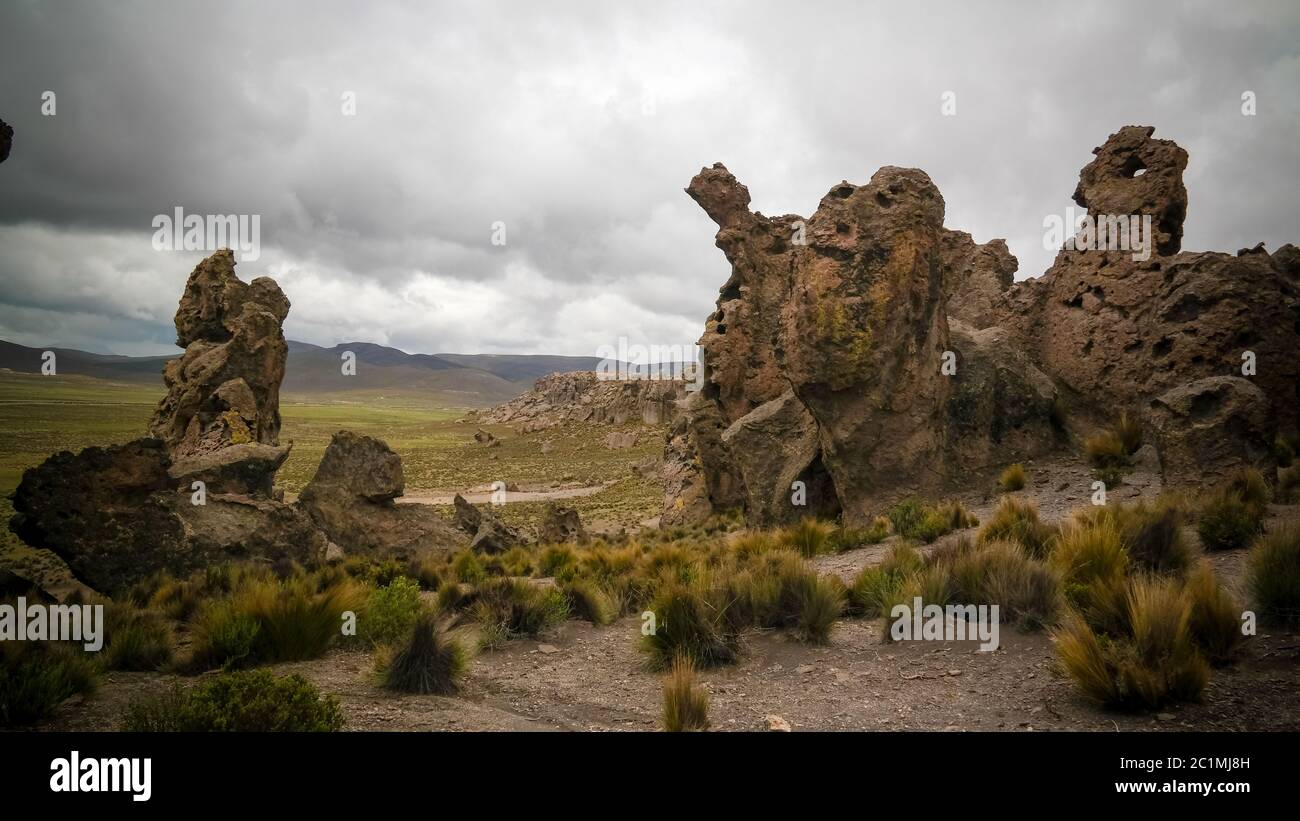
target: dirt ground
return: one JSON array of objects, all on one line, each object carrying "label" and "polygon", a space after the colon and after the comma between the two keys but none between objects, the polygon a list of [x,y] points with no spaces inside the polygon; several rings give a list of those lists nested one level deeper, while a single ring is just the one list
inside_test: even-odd
[{"label": "dirt ground", "polygon": [[[1215,671],[1201,703],[1174,706],[1161,713],[1126,714],[1103,710],[1085,699],[1056,670],[1049,636],[1002,629],[1000,649],[982,653],[975,642],[883,643],[880,621],[841,620],[824,648],[801,644],[776,631],[747,634],[740,663],[699,674],[710,695],[710,717],[715,730],[764,730],[776,716],[795,730],[1093,730],[1300,730],[1300,634],[1264,631],[1248,641],[1238,663]],[[336,651],[318,660],[276,666],[277,672],[298,672],[341,700],[351,730],[653,730],[659,727],[661,676],[647,671],[637,647],[641,621],[631,616],[605,628],[570,620],[541,641],[521,640],[474,658],[463,693],[454,698],[392,695],[380,690],[370,678],[371,658],[367,653]],[[46,730],[114,730],[124,705],[138,694],[168,686],[173,677],[157,674],[111,673],[96,696],[66,702]],[[1056,519],[1087,503],[1092,485],[1084,466],[1068,462],[1029,467],[1031,485],[1022,493],[1036,500],[1046,517]],[[849,577],[860,568],[880,562],[891,541],[813,560],[819,571]],[[1209,556],[1219,577],[1239,593],[1247,551],[1239,550]],[[1139,472],[1110,499],[1159,493],[1159,481]],[[980,518],[988,517],[996,503],[995,495],[972,491],[965,500]],[[1270,521],[1300,515],[1300,506],[1273,506]]]}]

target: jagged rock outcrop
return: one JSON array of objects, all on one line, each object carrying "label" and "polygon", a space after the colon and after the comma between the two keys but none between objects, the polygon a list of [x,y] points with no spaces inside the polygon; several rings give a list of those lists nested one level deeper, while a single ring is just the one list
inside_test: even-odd
[{"label": "jagged rock outcrop", "polygon": [[175,317],[177,344],[186,350],[180,358],[167,362],[163,375],[168,392],[155,411],[149,432],[166,443],[175,459],[184,460],[251,442],[277,447],[280,427],[279,388],[283,379],[287,348],[281,327],[290,307],[288,300],[274,281],[262,276],[245,285],[235,274],[233,253],[227,249],[216,252],[196,266],[188,280]]},{"label": "jagged rock outcrop", "polygon": [[1148,126],[1126,126],[1110,136],[1104,144],[1092,150],[1096,158],[1082,169],[1073,198],[1078,205],[1088,209],[1090,215],[1148,215],[1152,217],[1156,252],[1162,255],[1175,255],[1180,249],[1188,202],[1182,175],[1188,163],[1188,153],[1171,140],[1152,139],[1155,128]]},{"label": "jagged rock outcrop", "polygon": [[1266,395],[1257,385],[1242,377],[1216,376],[1197,380],[1174,388],[1151,400],[1146,409],[1144,424],[1156,446],[1166,486],[1205,486],[1214,484],[1236,469],[1247,467],[1258,469],[1267,477],[1272,477],[1275,467],[1272,445],[1276,431],[1272,406]]},{"label": "jagged rock outcrop", "polygon": [[975,330],[991,327],[998,321],[998,305],[1002,296],[1012,285],[1018,262],[1003,239],[994,239],[984,244],[976,244],[970,234],[960,231],[946,230],[941,237],[941,257],[948,315]]},{"label": "jagged rock outcrop", "polygon": [[552,502],[547,504],[539,530],[538,537],[540,543],[556,543],[586,541],[587,534],[577,509]]},{"label": "jagged rock outcrop", "polygon": [[526,541],[518,531],[501,521],[490,509],[477,507],[457,493],[453,501],[455,509],[455,520],[458,527],[472,538],[469,544],[471,551],[491,554],[503,552]]},{"label": "jagged rock outcrop", "polygon": [[685,396],[687,383],[682,380],[661,379],[603,379],[595,372],[552,373],[535,381],[533,389],[506,403],[478,414],[477,421],[486,424],[510,424],[522,433],[536,432],[569,422],[603,425],[621,425],[636,421],[653,426],[670,423],[677,413],[676,401]]},{"label": "jagged rock outcrop", "polygon": [[61,451],[25,473],[12,499],[16,513],[9,526],[27,544],[51,550],[65,560],[79,580],[102,592],[117,592],[159,569],[181,576],[218,562],[254,558],[306,562],[323,556],[327,541],[303,512],[294,507],[246,495],[210,493],[197,505],[188,487],[176,489],[168,447],[160,440],[145,439],[107,448],[91,447],[76,454]]},{"label": "jagged rock outcrop", "polygon": [[[1294,433],[1299,415],[1300,250],[1288,244],[1271,257],[1261,244],[1237,253],[1179,253],[1188,198],[1182,180],[1188,154],[1171,141],[1153,139],[1151,127],[1128,126],[1111,136],[1082,171],[1074,197],[1095,218],[1151,219],[1148,243],[1101,250],[1071,243],[1042,277],[1012,285],[1017,262],[1000,239],[979,246],[968,234],[943,228],[944,200],[925,173],[912,169],[882,167],[864,187],[841,182],[822,200],[812,218],[751,214],[749,193],[721,164],[700,171],[687,191],[718,225],[717,243],[733,267],[702,338],[705,389],[666,437],[664,524],[687,523],[724,509],[719,498],[737,489],[751,521],[765,525],[789,520],[788,485],[798,476],[815,476],[851,523],[906,492],[939,493],[1007,463],[1041,456],[1069,441],[1071,432],[1124,409],[1149,418],[1169,482],[1178,484],[1220,475],[1232,465],[1266,465],[1274,425]],[[819,511],[836,509],[825,497]]]},{"label": "jagged rock outcrop", "polygon": [[[949,288],[963,294],[958,313],[982,328],[990,323],[1017,263],[1000,240],[978,246],[969,236],[943,228],[944,199],[923,171],[882,167],[864,187],[843,182],[833,187],[810,218],[769,218],[748,211],[749,192],[717,164],[700,172],[687,190],[719,226],[717,242],[734,268],[701,340],[705,372],[704,400],[687,419],[692,460],[665,458],[666,470],[681,474],[694,465],[706,489],[727,484],[740,488],[750,521],[765,525],[842,511],[849,521],[864,521],[890,499],[910,491],[936,491],[997,462],[1001,453],[1043,453],[1056,443],[1049,421],[1055,392],[1050,380],[1037,371],[1012,372],[1018,362],[998,363],[1000,338],[967,334],[959,346],[949,336]],[[792,484],[800,480],[807,493],[806,506],[791,505]],[[697,422],[714,414],[713,443]],[[990,387],[1007,393],[987,399],[973,395]],[[669,499],[664,518],[677,502]]]},{"label": "jagged rock outcrop", "polygon": [[464,537],[430,505],[394,503],[404,493],[404,477],[400,458],[381,440],[348,431],[340,431],[333,436],[315,475],[299,496],[298,503],[329,538],[349,554],[388,557],[406,560],[449,551],[464,543]]},{"label": "jagged rock outcrop", "polygon": [[[1243,376],[1243,365],[1252,360],[1255,374],[1247,376],[1266,393],[1280,427],[1296,430],[1300,363],[1294,352],[1300,348],[1300,292],[1297,288],[1297,250],[1288,244],[1271,257],[1261,245],[1234,255],[1219,252],[1165,253],[1178,244],[1170,239],[1145,261],[1126,250],[1061,250],[1045,275],[1019,283],[1005,295],[999,324],[1011,331],[1044,370],[1101,408],[1140,411],[1146,401],[1182,384],[1212,376]],[[1153,230],[1178,239],[1187,198],[1180,178],[1187,154],[1171,142],[1150,139],[1151,128],[1130,126],[1112,136],[1082,173],[1079,189],[1087,201],[1111,212],[1156,214]],[[1148,171],[1133,179],[1128,172],[1139,161]]]}]

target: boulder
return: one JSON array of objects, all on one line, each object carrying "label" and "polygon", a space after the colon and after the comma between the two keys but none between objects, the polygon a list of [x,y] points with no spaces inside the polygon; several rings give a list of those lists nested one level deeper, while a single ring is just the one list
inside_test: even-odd
[{"label": "boulder", "polygon": [[624,432],[614,431],[606,435],[603,440],[604,446],[609,449],[625,449],[633,447],[637,444],[639,438],[636,431],[628,431]]},{"label": "boulder", "polygon": [[477,533],[482,520],[482,515],[478,509],[458,493],[454,498],[453,502],[455,514],[456,525],[472,536]]},{"label": "boulder", "polygon": [[1201,487],[1213,485],[1237,468],[1256,468],[1271,478],[1277,470],[1272,449],[1276,431],[1271,402],[1260,388],[1246,378],[1219,376],[1196,380],[1169,390],[1149,402],[1143,423],[1154,441],[1166,486]]},{"label": "boulder", "polygon": [[65,561],[78,579],[100,592],[115,593],[162,569],[180,577],[222,561],[250,559],[310,561],[323,555],[325,540],[308,517],[296,508],[269,500],[236,494],[208,493],[204,505],[193,505],[190,489],[176,489],[167,446],[158,439],[143,439],[116,446],[55,454],[41,465],[26,471],[12,499],[16,513],[9,526],[23,541],[35,547],[49,549]]},{"label": "boulder", "polygon": [[465,542],[463,536],[430,505],[394,503],[404,490],[404,478],[400,459],[383,441],[348,431],[340,431],[333,436],[315,476],[299,496],[298,503],[330,540],[350,555],[407,560],[449,552]]},{"label": "boulder", "polygon": [[552,503],[547,504],[539,531],[539,541],[543,543],[558,543],[583,541],[588,538],[577,509]]},{"label": "boulder", "polygon": [[274,498],[273,482],[275,473],[288,457],[292,445],[275,446],[254,442],[248,442],[190,456],[173,461],[168,470],[168,474],[178,490],[191,491],[193,482],[202,480],[207,491],[252,495]]},{"label": "boulder", "polygon": [[[820,464],[819,429],[816,421],[790,390],[781,396],[758,407],[733,424],[722,434],[722,438],[740,474],[745,488],[748,519],[754,526],[767,527],[790,523],[806,516],[832,518],[839,513],[839,502],[829,477]],[[802,492],[795,494],[795,482],[803,482]]]}]

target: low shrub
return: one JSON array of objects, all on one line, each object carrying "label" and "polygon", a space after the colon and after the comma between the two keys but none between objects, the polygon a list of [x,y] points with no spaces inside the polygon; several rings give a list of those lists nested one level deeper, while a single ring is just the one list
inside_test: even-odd
[{"label": "low shrub", "polygon": [[992,542],[977,546],[968,539],[963,539],[964,546],[959,546],[940,556],[932,558],[936,565],[945,567],[951,600],[963,604],[998,605],[1000,620],[1017,623],[1022,629],[1038,629],[1055,623],[1063,606],[1062,586],[1059,574],[1050,566],[1032,559],[1020,545],[1012,542]]},{"label": "low shrub", "polygon": [[1200,510],[1197,525],[1197,531],[1206,550],[1225,550],[1246,547],[1262,529],[1271,495],[1267,482],[1257,469],[1241,469],[1229,475],[1211,494]]},{"label": "low shrub", "polygon": [[576,617],[590,622],[596,625],[606,625],[612,622],[619,610],[611,598],[596,582],[587,579],[577,578],[560,586],[567,600],[569,613]]},{"label": "low shrub", "polygon": [[107,669],[127,671],[148,671],[157,670],[170,664],[173,658],[174,640],[171,624],[154,612],[138,610],[126,603],[106,606],[105,643],[103,661]]},{"label": "low shrub", "polygon": [[925,562],[918,552],[908,544],[900,543],[892,548],[880,565],[863,568],[848,587],[846,610],[848,614],[871,618],[879,616],[884,612],[886,603],[890,601],[906,577],[923,569]]},{"label": "low shrub", "polygon": [[1201,564],[1186,578],[1185,589],[1191,605],[1189,626],[1193,639],[1207,660],[1213,665],[1218,666],[1226,664],[1233,660],[1244,640],[1241,628],[1242,608],[1220,584],[1208,565]]},{"label": "low shrub", "polygon": [[219,668],[228,669],[250,665],[255,661],[254,653],[260,630],[260,623],[253,616],[237,609],[228,601],[212,602],[201,611],[192,623],[192,638],[190,670],[197,671]]},{"label": "low shrub", "polygon": [[1055,634],[1056,651],[1064,669],[1085,694],[1108,706],[1125,709],[1154,709],[1174,701],[1197,700],[1209,680],[1209,666],[1198,650],[1191,631],[1191,602],[1176,579],[1143,576],[1130,582],[1124,604],[1122,630],[1116,634],[1097,629],[1080,616],[1071,615]]},{"label": "low shrub", "polygon": [[130,732],[309,732],[336,731],[342,728],[345,719],[334,696],[321,696],[316,687],[298,674],[277,677],[265,670],[253,670],[221,673],[188,689],[178,686],[165,693],[135,701],[129,705],[123,717],[122,730]]},{"label": "low shrub", "polygon": [[481,560],[473,551],[467,549],[459,552],[453,557],[450,563],[451,572],[459,582],[478,585],[487,579],[488,574]]},{"label": "low shrub", "polygon": [[358,621],[358,636],[365,642],[373,646],[393,643],[409,635],[423,609],[419,583],[413,579],[404,576],[393,579],[387,586],[373,589],[367,597],[365,606]]}]

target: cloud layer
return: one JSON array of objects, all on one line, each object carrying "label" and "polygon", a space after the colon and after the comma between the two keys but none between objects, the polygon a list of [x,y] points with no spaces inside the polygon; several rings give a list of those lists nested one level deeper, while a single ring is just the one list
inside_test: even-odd
[{"label": "cloud layer", "polygon": [[[694,342],[729,268],[712,243],[714,227],[681,190],[700,167],[721,160],[749,187],[758,211],[808,214],[839,179],[863,183],[881,164],[920,166],[935,180],[947,201],[947,224],[984,240],[1005,236],[1021,262],[1020,277],[1039,274],[1053,255],[1042,247],[1043,218],[1063,211],[1090,150],[1123,124],[1149,124],[1190,151],[1185,249],[1227,249],[1297,240],[1294,185],[1300,149],[1300,9],[1291,3],[1104,4],[1083,9],[1050,4],[778,3],[385,4],[156,2],[11,5],[0,40],[0,116],[16,130],[13,155],[0,169],[0,339],[132,354],[173,352],[170,319],[184,279],[202,253],[153,250],[151,219],[180,205],[190,214],[260,214],[262,255],[239,266],[242,276],[276,276],[293,302],[287,334],[308,342],[373,341],[413,351],[591,354],[622,336],[648,344]],[[1258,115],[1240,113],[1244,91],[1255,92]],[[56,92],[56,116],[40,113],[44,91]],[[957,116],[940,113],[946,91],[956,94]],[[497,222],[507,226],[504,247],[490,242]],[[355,94],[355,117],[342,113],[346,92]]]}]

